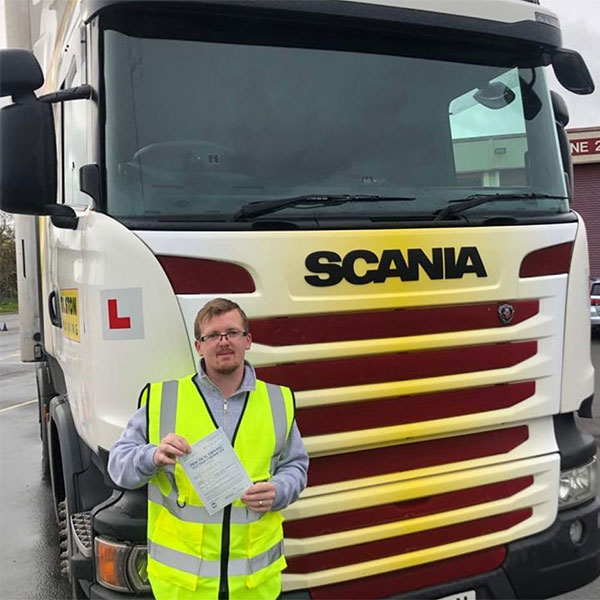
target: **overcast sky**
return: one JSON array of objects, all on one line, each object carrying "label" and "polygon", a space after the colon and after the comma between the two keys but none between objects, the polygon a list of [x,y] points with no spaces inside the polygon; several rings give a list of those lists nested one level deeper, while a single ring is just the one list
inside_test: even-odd
[{"label": "overcast sky", "polygon": [[560,93],[567,103],[570,113],[569,128],[600,126],[600,0],[541,0],[541,4],[553,11],[560,19],[563,36],[563,45],[567,48],[576,50],[584,57],[596,85],[596,90],[593,94],[585,96],[578,96],[567,91],[555,80],[551,72],[551,87]]},{"label": "overcast sky", "polygon": [[[578,96],[563,89],[551,73],[552,88],[560,92],[567,103],[570,111],[570,118],[569,128],[600,126],[600,0],[541,0],[541,3],[556,13],[560,20],[563,33],[563,43],[565,47],[577,50],[582,54],[591,72],[596,84],[596,90],[592,95],[584,96]],[[0,48],[5,46],[4,15],[4,0],[0,0]]]},{"label": "overcast sky", "polygon": [[4,48],[6,44],[5,39],[5,16],[4,0],[0,0],[0,48]]}]

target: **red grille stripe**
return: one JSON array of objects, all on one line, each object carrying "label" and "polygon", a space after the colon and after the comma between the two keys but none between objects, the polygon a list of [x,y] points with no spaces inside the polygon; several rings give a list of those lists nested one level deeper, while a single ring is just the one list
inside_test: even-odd
[{"label": "red grille stripe", "polygon": [[[279,317],[252,320],[251,328],[254,341],[263,344],[278,346],[408,336],[500,327],[504,326],[498,315],[498,308],[502,303],[387,310],[383,311]],[[525,321],[539,312],[539,301],[534,300],[512,302],[514,317],[511,325]]]},{"label": "red grille stripe", "polygon": [[288,566],[287,573],[307,573],[335,568],[352,564],[365,562],[391,556],[408,553],[427,548],[440,546],[461,540],[473,538],[508,529],[528,519],[532,514],[532,508],[525,508],[511,512],[430,530],[350,546],[306,555],[287,558]]},{"label": "red grille stripe", "polygon": [[537,341],[506,343],[458,348],[375,355],[287,364],[257,368],[257,373],[261,379],[272,382],[284,382],[296,391],[368,384],[447,375],[496,369],[515,365],[535,355],[537,351]]},{"label": "red grille stripe", "polygon": [[303,436],[320,435],[420,422],[495,410],[512,406],[535,394],[535,381],[523,383],[507,384],[412,396],[403,396],[365,401],[304,408],[298,408],[296,415],[297,421]]},{"label": "red grille stripe", "polygon": [[240,266],[232,263],[221,261],[174,256],[156,255],[157,259],[163,268],[176,294],[201,294],[224,293],[250,293],[255,291],[255,282],[247,270]]},{"label": "red grille stripe", "polygon": [[385,597],[468,577],[491,571],[501,566],[506,556],[506,551],[504,547],[500,546],[469,554],[459,556],[444,560],[382,574],[314,588],[310,590],[312,600],[347,600],[351,598],[359,598],[365,600]]},{"label": "red grille stripe", "polygon": [[526,424],[506,429],[454,437],[334,455],[312,458],[308,475],[309,485],[313,486],[360,478],[440,465],[507,453],[528,439],[528,429]]},{"label": "red grille stripe", "polygon": [[291,538],[304,538],[350,530],[420,517],[489,502],[512,496],[533,484],[534,480],[533,475],[516,479],[412,500],[387,504],[338,513],[284,522],[285,536]]}]

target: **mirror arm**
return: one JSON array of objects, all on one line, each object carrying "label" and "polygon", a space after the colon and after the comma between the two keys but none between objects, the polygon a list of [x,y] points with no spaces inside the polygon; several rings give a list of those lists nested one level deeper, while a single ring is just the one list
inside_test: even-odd
[{"label": "mirror arm", "polygon": [[52,104],[67,101],[79,99],[90,99],[93,95],[93,89],[90,85],[86,85],[70,88],[56,92],[43,95],[38,98],[39,101]]},{"label": "mirror arm", "polygon": [[63,229],[77,229],[78,223],[78,218],[73,208],[67,205],[61,204],[50,204],[44,206],[44,214],[49,215],[54,226]]}]

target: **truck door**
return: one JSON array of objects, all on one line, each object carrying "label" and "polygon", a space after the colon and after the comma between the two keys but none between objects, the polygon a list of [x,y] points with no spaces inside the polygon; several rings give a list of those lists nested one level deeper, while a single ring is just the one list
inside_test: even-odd
[{"label": "truck door", "polygon": [[[79,190],[79,169],[88,162],[87,134],[88,122],[87,115],[89,100],[76,100],[55,105],[55,119],[58,144],[58,202],[72,205],[79,218],[77,230],[54,227],[49,217],[43,218],[41,246],[43,268],[42,272],[44,309],[47,314],[44,320],[46,349],[58,362],[63,372],[75,423],[80,425],[86,420],[81,418],[81,399],[85,397],[86,378],[83,369],[85,362],[85,325],[82,308],[85,304],[85,272],[82,247],[87,222],[86,215],[91,199]],[[61,90],[83,84],[80,32],[76,29],[67,47],[72,50],[65,52],[60,72]]]}]

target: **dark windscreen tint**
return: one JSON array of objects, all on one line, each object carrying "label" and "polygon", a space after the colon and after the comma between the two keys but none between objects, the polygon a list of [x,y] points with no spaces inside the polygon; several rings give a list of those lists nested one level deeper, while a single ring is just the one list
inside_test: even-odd
[{"label": "dark windscreen tint", "polygon": [[[247,203],[305,195],[369,195],[416,198],[412,201],[290,207],[278,213],[288,219],[316,216],[320,219],[359,216],[407,217],[432,214],[452,200],[478,193],[541,193],[562,196],[566,195],[548,92],[541,70],[479,65],[349,51],[190,40],[139,38],[109,29],[104,34],[106,125],[107,210],[118,217],[225,220]],[[565,202],[558,199],[487,203],[469,212],[513,214],[552,214],[568,210]],[[491,109],[474,98],[481,88],[490,96],[502,92]]]}]

